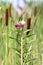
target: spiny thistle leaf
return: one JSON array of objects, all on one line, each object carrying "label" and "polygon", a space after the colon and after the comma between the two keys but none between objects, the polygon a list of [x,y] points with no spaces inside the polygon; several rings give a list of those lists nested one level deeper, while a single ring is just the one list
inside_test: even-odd
[{"label": "spiny thistle leaf", "polygon": [[33,29],[30,29],[25,31],[23,32],[25,33],[32,30]]},{"label": "spiny thistle leaf", "polygon": [[36,34],[29,34],[31,35],[26,35],[24,38],[24,39],[32,36]]},{"label": "spiny thistle leaf", "polygon": [[14,40],[19,44],[21,43],[17,40],[17,39],[13,37],[8,37]]},{"label": "spiny thistle leaf", "polygon": [[16,53],[20,58],[21,53],[18,49],[14,48],[11,49],[13,49],[17,52]]}]

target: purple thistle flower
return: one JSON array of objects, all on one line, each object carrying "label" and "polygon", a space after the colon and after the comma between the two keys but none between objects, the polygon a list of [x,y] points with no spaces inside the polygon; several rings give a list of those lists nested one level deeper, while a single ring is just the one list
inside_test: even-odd
[{"label": "purple thistle flower", "polygon": [[24,27],[25,22],[23,21],[21,21],[16,23],[13,25],[16,27]]}]

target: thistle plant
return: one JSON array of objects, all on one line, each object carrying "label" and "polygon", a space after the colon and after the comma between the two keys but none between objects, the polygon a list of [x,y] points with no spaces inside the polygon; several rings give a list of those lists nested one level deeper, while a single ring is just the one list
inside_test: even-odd
[{"label": "thistle plant", "polygon": [[[20,35],[20,39],[21,51],[21,65],[23,65],[23,31],[25,22],[23,21],[19,21],[21,22],[15,23],[15,27],[20,30],[21,28],[21,32],[17,31],[17,32],[21,33]],[[19,40],[19,35],[17,38],[18,42]],[[17,33],[17,34],[18,34],[19,33]]]},{"label": "thistle plant", "polygon": [[[17,44],[19,47],[20,48],[16,47],[16,49],[14,48],[17,52],[17,54],[19,57],[18,61],[19,61],[17,64],[20,65],[25,65],[25,63],[28,57],[28,54],[31,55],[29,54],[30,52],[31,51],[30,47],[28,50],[29,53],[28,52],[27,54],[26,52],[26,58],[24,57],[25,53],[24,54],[24,49],[25,41],[24,43],[25,38],[27,38],[31,36],[32,36],[32,34],[30,35],[26,35],[27,32],[31,31],[30,26],[30,24],[28,23],[28,25],[29,28],[25,30],[24,25],[25,27],[25,21],[22,21],[21,19],[21,21],[14,23],[14,27],[16,28],[16,37],[9,37],[12,39],[16,40]],[[30,17],[29,20],[29,21],[27,21],[31,23],[30,20],[32,19]],[[17,60],[15,61],[17,62]],[[17,56],[17,58],[18,58],[18,57]],[[21,60],[19,60],[19,59],[20,59]],[[30,58],[30,60],[31,60],[31,59]],[[28,60],[28,62],[29,62],[29,61]]]}]

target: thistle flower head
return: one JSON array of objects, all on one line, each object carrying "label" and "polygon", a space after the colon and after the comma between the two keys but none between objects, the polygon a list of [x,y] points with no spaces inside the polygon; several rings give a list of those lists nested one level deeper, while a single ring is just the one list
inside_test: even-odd
[{"label": "thistle flower head", "polygon": [[24,27],[25,22],[24,21],[20,21],[16,23],[13,25],[16,27]]}]

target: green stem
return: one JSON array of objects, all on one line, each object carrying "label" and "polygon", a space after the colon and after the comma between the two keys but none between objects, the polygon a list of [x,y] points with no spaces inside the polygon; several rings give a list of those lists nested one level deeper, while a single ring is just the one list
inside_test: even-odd
[{"label": "green stem", "polygon": [[7,58],[8,60],[8,41],[9,43],[8,36],[8,27],[6,27],[6,48],[5,59],[5,65],[8,65],[7,60],[8,62]]},{"label": "green stem", "polygon": [[23,65],[23,37],[21,37],[21,65]]}]

